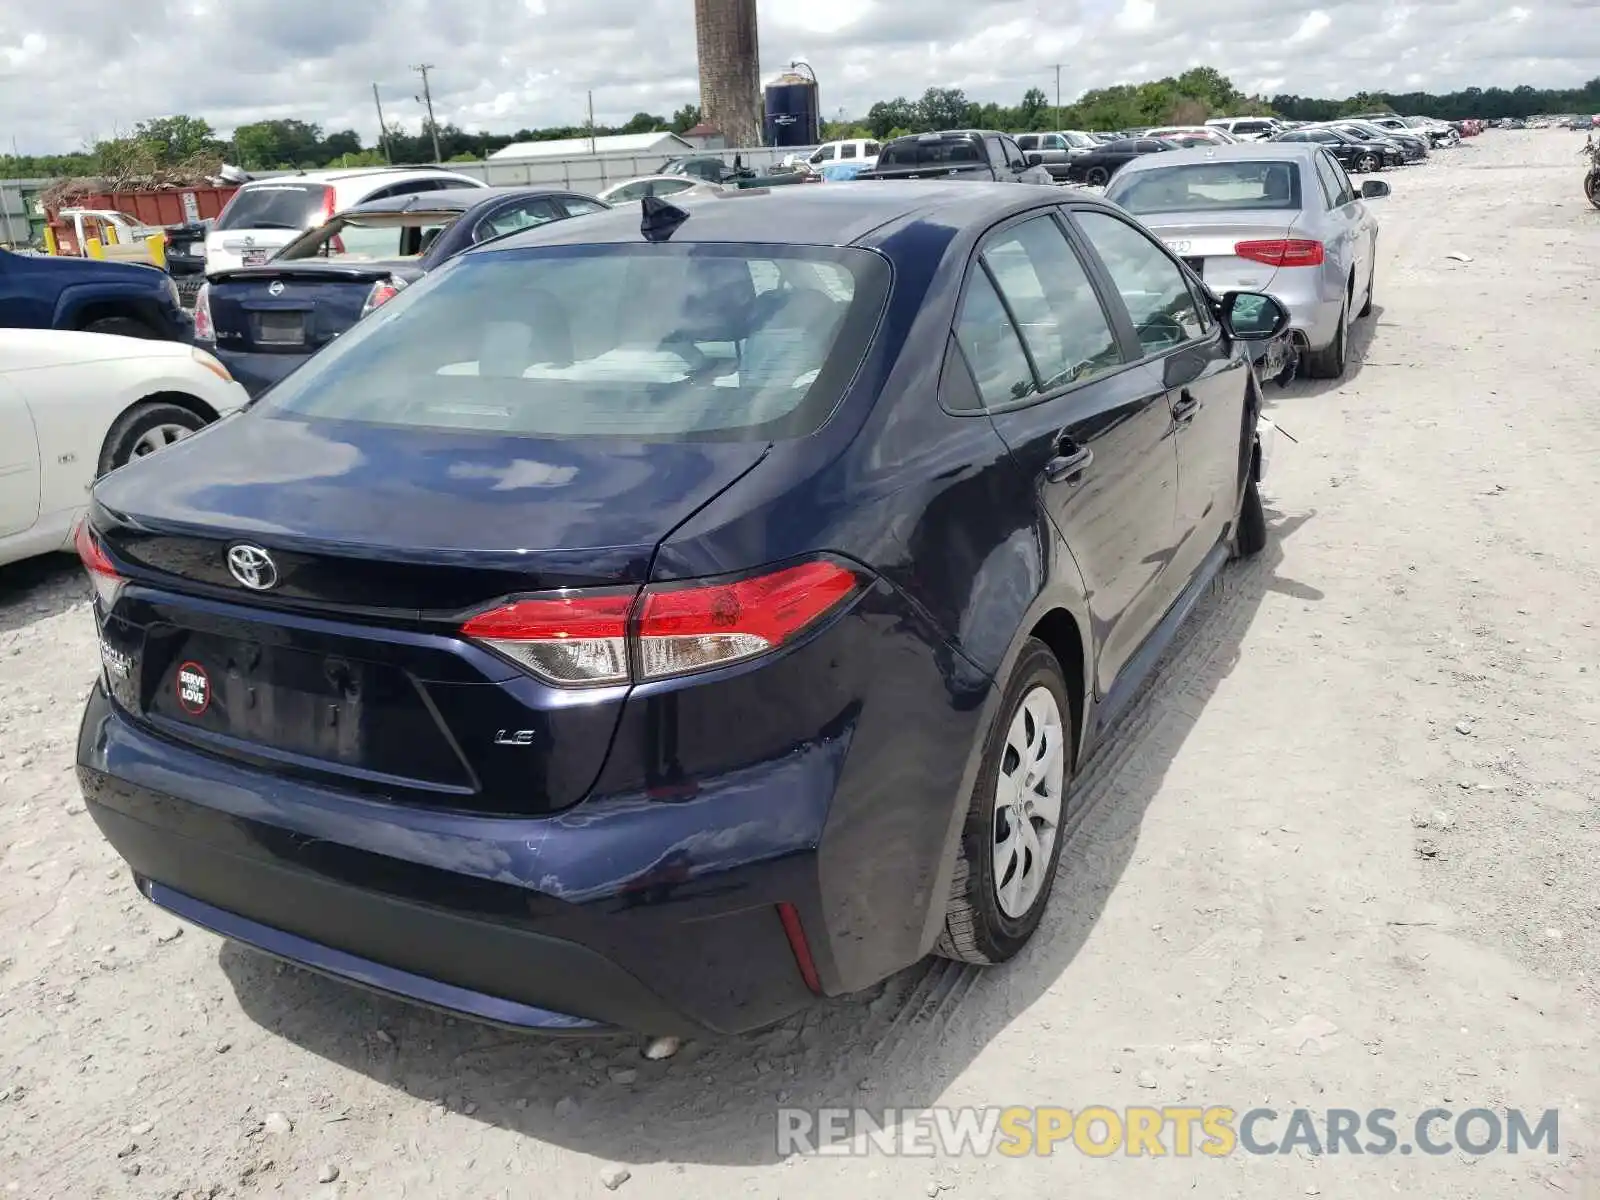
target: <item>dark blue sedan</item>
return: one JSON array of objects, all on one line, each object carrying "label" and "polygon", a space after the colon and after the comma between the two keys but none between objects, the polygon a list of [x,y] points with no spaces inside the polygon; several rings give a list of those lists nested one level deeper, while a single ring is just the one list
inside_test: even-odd
[{"label": "dark blue sedan", "polygon": [[554,1031],[621,1027],[659,1035],[754,1029],[821,997],[856,991],[933,952],[975,964],[1010,959],[1037,929],[1052,887],[1073,778],[1227,558],[1261,550],[1268,536],[1256,480],[1258,389],[1241,342],[1279,333],[1286,315],[1265,295],[1214,296],[1132,218],[1087,194],[1013,185],[893,181],[879,186],[757,189],[549,224],[456,257],[395,297],[241,415],[99,481],[78,548],[94,582],[104,666],[81,725],[78,774],[93,816],[154,904],[220,934],[350,981],[497,1023]]},{"label": "dark blue sedan", "polygon": [[363,315],[454,256],[486,240],[560,219],[608,209],[603,201],[559,188],[502,187],[498,188],[447,188],[374,199],[341,213],[282,248],[267,264],[216,271],[200,289],[195,303],[195,341],[222,360],[254,397],[301,365],[313,353],[349,329]]}]

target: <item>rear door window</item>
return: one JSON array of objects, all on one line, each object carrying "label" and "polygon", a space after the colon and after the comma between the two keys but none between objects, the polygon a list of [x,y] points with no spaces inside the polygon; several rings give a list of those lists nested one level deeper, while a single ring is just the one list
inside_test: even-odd
[{"label": "rear door window", "polygon": [[495,210],[480,220],[473,232],[473,240],[477,242],[562,219],[565,213],[552,197],[535,197],[518,201]]},{"label": "rear door window", "polygon": [[569,216],[583,215],[596,212],[605,211],[607,206],[598,200],[576,196],[563,196],[560,201]]},{"label": "rear door window", "polygon": [[845,143],[840,149],[840,159],[854,159],[858,157],[858,148],[857,143]]},{"label": "rear door window", "polygon": [[1037,392],[1034,373],[1015,326],[986,270],[980,267],[971,274],[956,325],[956,337],[984,405],[989,408],[1004,407],[1027,399]]},{"label": "rear door window", "polygon": [[1108,372],[1124,364],[1120,348],[1096,292],[1081,262],[1053,216],[1034,217],[1000,232],[984,248],[982,256],[1008,306],[1036,368],[1041,390],[1046,392]]}]

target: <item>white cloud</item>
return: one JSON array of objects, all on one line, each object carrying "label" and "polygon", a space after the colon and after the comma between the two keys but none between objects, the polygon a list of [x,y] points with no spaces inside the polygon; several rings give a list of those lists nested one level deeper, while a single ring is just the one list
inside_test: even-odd
[{"label": "white cloud", "polygon": [[1152,0],[1125,0],[1115,22],[1117,28],[1122,31],[1135,33],[1147,30],[1154,26],[1156,19],[1156,8]]},{"label": "white cloud", "polygon": [[1321,10],[1314,10],[1305,16],[1289,39],[1293,43],[1311,42],[1328,29],[1332,22],[1327,13]]},{"label": "white cloud", "polygon": [[[0,0],[0,108],[23,153],[72,149],[148,117],[183,112],[204,117],[220,130],[262,118],[295,117],[332,129],[355,128],[370,144],[376,132],[370,85],[380,83],[386,115],[416,129],[422,114],[412,62],[431,61],[435,107],[442,119],[497,131],[582,122],[590,89],[600,121],[623,121],[639,110],[665,115],[698,97],[692,5],[688,0],[138,0],[117,0],[115,21],[106,19],[106,0]],[[810,0],[785,6],[762,0],[760,38],[766,79],[803,54],[819,75],[824,110],[861,115],[874,100],[919,95],[930,86],[961,87],[975,100],[1015,103],[1030,85],[1054,91],[1053,63],[1062,62],[1062,95],[1177,72],[1206,61],[1246,88],[1338,96],[1395,85],[1398,62],[1429,91],[1471,87],[1576,86],[1600,72],[1600,30],[1592,0],[1544,0],[1509,11],[1490,0],[1338,0],[1206,0],[1202,19],[1174,0],[1075,0],[1047,11],[1035,0]]]}]

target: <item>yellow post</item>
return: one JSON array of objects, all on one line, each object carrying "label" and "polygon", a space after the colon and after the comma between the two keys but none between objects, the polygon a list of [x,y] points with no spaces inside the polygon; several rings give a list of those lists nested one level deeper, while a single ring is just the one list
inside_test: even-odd
[{"label": "yellow post", "polygon": [[44,228],[43,235],[44,244],[46,253],[50,255],[56,255],[60,253],[55,231],[52,226],[47,224]]},{"label": "yellow post", "polygon": [[99,239],[91,237],[86,239],[85,244],[85,251],[88,257],[96,259],[105,259],[105,254],[104,249]]},{"label": "yellow post", "polygon": [[115,245],[120,243],[120,238],[117,227],[108,222],[104,225],[106,236],[105,240],[107,245]]},{"label": "yellow post", "polygon": [[164,234],[158,233],[147,236],[146,241],[152,263],[162,269],[166,268],[166,254],[165,250],[166,238]]}]

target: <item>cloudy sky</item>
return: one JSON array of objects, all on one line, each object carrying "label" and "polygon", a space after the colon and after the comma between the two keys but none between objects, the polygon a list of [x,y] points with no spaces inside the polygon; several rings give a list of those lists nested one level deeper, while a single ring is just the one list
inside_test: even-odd
[{"label": "cloudy sky", "polygon": [[[421,115],[412,63],[430,61],[439,119],[496,131],[581,122],[591,88],[598,119],[621,121],[640,109],[664,114],[697,98],[692,0],[93,0],[0,0],[0,108],[22,153],[70,150],[148,117],[182,112],[205,117],[220,130],[263,117],[298,117],[333,129],[354,127],[370,142],[377,129],[370,84],[380,83],[388,116],[415,128]],[[1087,88],[1156,77],[1199,64],[1215,65],[1246,90],[1337,96],[1378,88],[1446,91],[1468,86],[1572,86],[1600,73],[1600,11],[1595,0],[1525,0],[1510,8],[1485,0],[1063,0],[1050,4],[984,0],[760,0],[763,76],[804,57],[817,69],[826,115],[861,114],[874,99],[917,95],[930,85],[963,87],[972,99],[1014,102],[1033,84],[1053,95],[1058,61],[1064,100]]]}]

